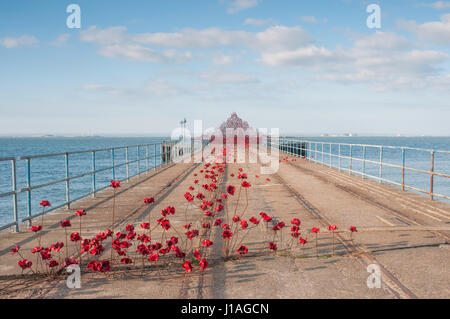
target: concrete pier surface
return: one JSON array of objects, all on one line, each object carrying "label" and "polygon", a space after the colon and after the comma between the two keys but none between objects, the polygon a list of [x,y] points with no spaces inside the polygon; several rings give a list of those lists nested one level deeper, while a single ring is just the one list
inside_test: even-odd
[{"label": "concrete pier surface", "polygon": [[[236,195],[226,201],[225,208],[229,215],[246,204],[245,219],[256,216],[262,211],[273,217],[274,222],[285,221],[286,226],[277,252],[269,252],[266,246],[273,236],[273,231],[261,222],[244,240],[250,254],[241,257],[235,253],[228,259],[224,259],[220,227],[212,228],[210,239],[216,243],[209,252],[209,269],[186,274],[179,270],[181,265],[169,262],[149,270],[138,267],[125,267],[108,273],[83,272],[81,276],[82,288],[70,290],[66,284],[66,272],[53,276],[21,274],[21,269],[17,266],[18,256],[9,253],[15,243],[29,256],[28,251],[38,245],[39,234],[27,231],[28,225],[23,225],[20,233],[4,232],[0,234],[0,298],[277,298],[450,298],[450,205],[390,186],[344,173],[328,167],[282,153],[279,171],[271,175],[261,175],[259,163],[227,164],[223,180],[218,180],[218,186],[223,193],[227,185],[235,185],[239,167],[248,175],[248,182],[253,186],[247,191],[243,191],[238,208]],[[154,220],[167,205],[176,207],[178,213],[170,219],[174,228],[184,232],[184,211],[188,204],[183,196],[191,185],[195,188],[194,195],[201,187],[193,183],[204,164],[182,163],[168,165],[149,172],[122,184],[117,193],[114,229],[121,230],[129,223],[137,227],[152,214]],[[85,198],[73,204],[70,210],[60,209],[45,216],[41,241],[45,245],[64,240],[65,232],[59,225],[59,221],[70,218],[73,230],[78,232],[78,220],[74,213],[77,209],[85,209],[88,213],[83,218],[82,237],[90,237],[111,227],[112,189],[107,189],[97,194],[96,198]],[[303,246],[295,244],[289,232],[292,218],[301,219],[301,233],[309,242]],[[379,265],[381,277],[381,288],[368,288],[368,265]],[[141,201],[148,196],[153,196],[156,202],[149,207]],[[320,228],[316,247],[314,234],[309,233],[312,227]],[[333,224],[340,227],[333,236],[327,227]],[[156,229],[151,238],[159,238],[162,232]],[[350,233],[349,226],[357,226],[358,232]],[[75,245],[69,241],[68,246],[76,253]],[[196,209],[190,213],[202,215],[202,210]],[[32,224],[40,224],[40,218]]]}]

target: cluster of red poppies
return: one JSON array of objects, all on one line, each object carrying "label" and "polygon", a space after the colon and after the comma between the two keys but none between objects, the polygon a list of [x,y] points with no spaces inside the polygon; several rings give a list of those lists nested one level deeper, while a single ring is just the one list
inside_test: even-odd
[{"label": "cluster of red poppies", "polygon": [[[224,192],[220,191],[218,186],[224,183],[226,162],[217,157],[213,161],[205,162],[198,173],[194,173],[195,179],[183,196],[187,202],[184,210],[184,235],[170,220],[177,212],[176,208],[169,205],[161,210],[161,217],[151,221],[151,204],[155,204],[155,198],[150,196],[143,199],[143,203],[147,206],[148,220],[142,221],[137,230],[133,224],[126,225],[122,231],[114,231],[114,205],[112,214],[113,221],[110,229],[100,232],[91,238],[82,238],[82,219],[87,214],[85,210],[76,210],[75,215],[79,222],[79,230],[68,233],[68,229],[72,228],[71,218],[59,222],[65,233],[65,243],[57,242],[48,247],[41,247],[42,225],[32,226],[29,231],[40,232],[39,245],[32,249],[31,253],[37,255],[35,269],[32,268],[33,263],[21,255],[19,245],[11,248],[12,254],[18,254],[20,258],[18,265],[22,270],[31,269],[32,272],[39,272],[38,265],[42,271],[47,272],[57,266],[64,267],[73,264],[81,264],[82,258],[87,258],[86,269],[93,272],[109,272],[118,260],[121,264],[138,266],[139,260],[143,265],[156,263],[161,259],[180,260],[181,267],[189,274],[197,264],[203,270],[207,270],[209,250],[216,245],[211,239],[213,228],[220,227],[221,237],[224,242],[222,246],[224,258],[228,258],[234,251],[237,255],[246,256],[250,250],[242,243],[250,231],[263,222],[265,227],[273,231],[272,241],[266,241],[268,250],[275,251],[284,247],[282,233],[287,223],[276,220],[263,211],[259,213],[260,219],[255,216],[244,219],[248,204],[248,191],[252,186],[248,179],[248,174],[241,168],[235,173],[228,175],[237,179],[237,186],[227,185]],[[308,241],[306,236],[302,236],[299,219],[294,217],[291,221],[291,240],[304,246]],[[111,257],[104,257],[106,243],[111,239]],[[111,181],[110,187],[114,189],[114,200],[116,195],[116,189],[120,187],[120,181]],[[69,239],[72,244],[78,259],[69,255]],[[233,216],[229,218],[228,214],[231,209],[226,209],[227,203],[235,207]],[[49,201],[41,201],[43,207],[42,220],[45,213],[45,208],[50,206]],[[313,227],[310,232],[316,235],[316,241],[320,228]],[[330,225],[328,229],[333,233],[339,229],[336,225]],[[62,260],[61,251],[65,246],[66,257]],[[239,206],[239,201],[243,200],[245,195],[246,205]],[[357,232],[356,227],[350,226],[350,232]],[[226,148],[222,150],[223,157],[227,154]],[[159,233],[151,233],[159,228]],[[198,244],[193,242],[198,237]],[[157,235],[162,237],[155,240]]]}]

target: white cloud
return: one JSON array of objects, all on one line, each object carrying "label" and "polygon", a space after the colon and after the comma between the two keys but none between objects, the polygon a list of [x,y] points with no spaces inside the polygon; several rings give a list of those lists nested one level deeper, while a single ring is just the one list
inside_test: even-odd
[{"label": "white cloud", "polygon": [[88,91],[94,91],[108,94],[115,95],[121,95],[125,93],[126,91],[125,89],[108,86],[97,84],[87,84],[83,86],[82,89]]},{"label": "white cloud", "polygon": [[[312,40],[306,31],[299,26],[290,27],[282,26],[276,26],[270,27],[260,32],[255,33],[238,30],[226,30],[219,28],[214,28],[198,29],[186,28],[177,32],[159,33],[127,34],[125,27],[113,27],[103,30],[99,29],[94,26],[89,28],[81,33],[80,39],[84,41],[96,43],[101,46],[100,53],[106,56],[113,57],[124,57],[132,60],[143,61],[158,62],[161,57],[157,50],[142,45],[172,48],[211,49],[223,47],[230,47],[245,46],[260,51],[286,50],[296,48],[312,42]],[[181,59],[189,59],[188,54],[178,54]]]},{"label": "white cloud", "polygon": [[193,55],[189,52],[182,53],[174,50],[158,51],[151,48],[144,47],[136,44],[114,44],[100,47],[99,53],[104,56],[112,58],[123,58],[132,61],[144,62],[163,63],[182,63],[193,59]]},{"label": "white cloud", "polygon": [[335,57],[335,53],[325,48],[319,48],[315,46],[308,46],[310,47],[299,48],[295,50],[285,51],[279,51],[271,53],[263,53],[261,60],[265,65],[271,66],[294,65],[309,65],[321,63],[332,62],[336,62],[333,60]]},{"label": "white cloud", "polygon": [[[377,32],[368,37],[360,37],[355,40],[353,47],[332,49],[311,45],[297,49],[263,53],[261,59],[262,63],[269,66],[295,66],[311,72],[315,79],[346,83],[367,83],[374,88],[381,89],[420,88],[436,85],[438,79],[442,78],[442,70],[440,66],[442,63],[450,60],[450,55],[439,51],[413,49],[413,44],[403,37],[387,32]],[[438,85],[442,87],[444,82]],[[450,84],[447,80],[445,84]]]},{"label": "white cloud", "polygon": [[2,39],[0,39],[0,44],[6,48],[16,48],[22,46],[31,46],[39,44],[39,40],[33,36],[27,35],[23,35],[23,36],[16,38],[6,37]]},{"label": "white cloud", "polygon": [[379,50],[404,50],[411,47],[413,44],[404,37],[391,32],[377,31],[369,36],[365,35],[358,38],[355,42],[355,47],[364,49]]},{"label": "white cloud", "polygon": [[127,28],[123,26],[110,27],[105,29],[100,29],[95,26],[92,26],[87,29],[80,32],[80,40],[86,42],[92,42],[100,44],[116,44],[124,42],[126,39],[126,34]]},{"label": "white cloud", "polygon": [[159,63],[181,63],[192,60],[194,57],[191,52],[180,52],[172,49],[166,50],[158,50],[140,45],[134,41],[132,36],[126,33],[128,28],[121,26],[104,29],[100,29],[95,26],[92,26],[87,29],[80,32],[80,40],[82,41],[95,43],[100,45],[99,52],[101,55],[112,58],[120,58],[132,61]]},{"label": "white cloud", "polygon": [[318,22],[316,17],[312,16],[302,16],[301,18],[300,16],[300,21],[310,23],[316,23]]},{"label": "white cloud", "polygon": [[436,9],[441,10],[446,9],[450,9],[450,2],[448,1],[439,1],[435,2],[426,4],[422,4],[422,6],[430,7]]},{"label": "white cloud", "polygon": [[241,11],[247,9],[254,7],[258,5],[260,1],[258,0],[233,0],[232,2],[228,2],[228,13],[233,14]]},{"label": "white cloud", "polygon": [[202,78],[211,82],[225,84],[229,84],[258,83],[259,81],[257,78],[250,74],[241,72],[229,72],[227,73],[215,71],[205,72],[201,74]]},{"label": "white cloud", "polygon": [[312,39],[304,29],[299,26],[292,27],[282,26],[275,26],[269,28],[262,32],[256,34],[253,46],[260,51],[271,51],[291,49],[297,48],[308,44],[314,41]]},{"label": "white cloud", "polygon": [[178,32],[172,33],[149,33],[133,35],[132,39],[138,43],[162,46],[170,47],[193,48],[199,49],[214,48],[222,46],[229,46],[246,43],[251,36],[251,33],[244,31],[229,31],[218,28],[195,29],[189,28],[185,28]]},{"label": "white cloud", "polygon": [[[96,43],[100,46],[99,53],[110,58],[122,58],[127,60],[160,63],[180,63],[189,61],[197,57],[185,49],[208,50],[238,48],[243,52],[247,50],[260,56],[256,59],[264,66],[275,67],[296,67],[308,71],[317,79],[349,83],[368,83],[373,87],[382,88],[420,87],[424,85],[435,85],[443,72],[442,63],[449,60],[448,54],[436,51],[417,49],[422,47],[395,33],[378,31],[370,35],[353,35],[353,45],[346,47],[340,46],[333,48],[317,45],[305,30],[299,26],[290,27],[278,25],[267,28],[259,32],[251,32],[239,30],[226,30],[219,28],[196,29],[186,28],[175,32],[128,34],[122,26],[102,30],[92,27],[82,35],[82,39]],[[258,79],[246,73],[223,73],[215,71],[202,73],[200,77],[212,83],[257,83]],[[236,61],[229,55],[214,53],[207,55],[202,51],[201,56],[209,56],[213,65],[220,66],[231,65]],[[417,25],[419,35],[424,36],[426,30],[431,27],[438,28],[433,24]],[[444,28],[450,19],[449,15],[444,15],[438,26]],[[441,42],[445,37],[442,30],[439,37]]]},{"label": "white cloud", "polygon": [[220,66],[224,66],[233,65],[234,63],[233,58],[230,56],[222,54],[217,54],[213,57],[212,61],[213,65]]},{"label": "white cloud", "polygon": [[446,14],[441,16],[441,21],[428,22],[423,24],[419,25],[417,29],[417,35],[420,40],[428,41],[429,42],[440,45],[450,45],[450,14]]},{"label": "white cloud", "polygon": [[445,14],[441,16],[440,21],[433,21],[420,24],[415,21],[407,20],[399,20],[397,23],[398,27],[413,33],[416,34],[419,40],[427,42],[438,45],[450,45],[450,14]]},{"label": "white cloud", "polygon": [[70,37],[70,34],[60,34],[53,42],[49,43],[54,46],[64,46],[67,42]]},{"label": "white cloud", "polygon": [[273,20],[271,19],[262,19],[248,18],[245,20],[245,24],[248,25],[253,25],[262,27],[273,23]]}]

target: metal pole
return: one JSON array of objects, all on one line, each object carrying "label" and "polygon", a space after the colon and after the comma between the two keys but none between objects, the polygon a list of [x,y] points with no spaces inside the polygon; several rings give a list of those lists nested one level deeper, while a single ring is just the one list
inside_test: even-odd
[{"label": "metal pole", "polygon": [[13,208],[15,227],[15,232],[19,232],[19,220],[17,204],[17,194],[16,175],[16,164],[15,159],[11,160],[12,177],[12,181],[13,201]]},{"label": "metal pole", "polygon": [[430,199],[433,200],[434,184],[434,151],[431,151],[431,158],[430,175]]},{"label": "metal pole", "polygon": [[315,142],[315,156],[314,161],[317,162],[317,142]]},{"label": "metal pole", "polygon": [[146,148],[146,172],[148,175],[149,167],[149,146],[147,143]]},{"label": "metal pole", "polygon": [[130,148],[126,147],[126,179],[128,183],[129,181],[129,153],[128,155],[129,151],[129,149]]},{"label": "metal pole", "polygon": [[365,174],[366,160],[366,146],[363,146],[363,167],[362,176],[363,180],[365,178]]},{"label": "metal pole", "polygon": [[322,141],[321,146],[321,153],[322,165],[324,165],[324,144]]},{"label": "metal pole", "polygon": [[379,160],[380,164],[379,169],[379,183],[381,183],[382,179],[382,175],[383,161],[382,163],[383,159],[383,146],[381,146],[380,149],[380,156]]},{"label": "metal pole", "polygon": [[92,168],[92,192],[94,199],[96,196],[96,173],[95,156],[95,152],[94,150],[91,154]]},{"label": "metal pole", "polygon": [[31,170],[30,159],[28,159],[30,158],[26,159],[27,171],[27,189],[28,187],[27,194],[27,211],[28,223],[31,228],[32,223],[31,218],[32,213],[31,196]]},{"label": "metal pole", "polygon": [[66,201],[67,209],[70,209],[70,193],[69,174],[69,160],[68,153],[65,153],[65,165],[66,183]]},{"label": "metal pole", "polygon": [[338,144],[338,153],[339,165],[338,163],[339,167],[339,171],[341,171],[341,144]]},{"label": "metal pole", "polygon": [[115,150],[113,147],[111,150],[112,169],[112,179],[114,180],[116,179],[115,174]]},{"label": "metal pole", "polygon": [[349,174],[351,174],[352,168],[352,144],[350,144],[350,152],[349,167]]},{"label": "metal pole", "polygon": [[404,148],[400,149],[402,150],[402,190],[405,190],[405,152]]},{"label": "metal pole", "polygon": [[137,150],[137,158],[138,172],[138,176],[140,176],[140,171],[141,173],[140,166],[140,148],[138,145]]},{"label": "metal pole", "polygon": [[330,142],[329,157],[329,166],[331,169],[332,165],[332,145]]},{"label": "metal pole", "polygon": [[160,146],[160,151],[161,161],[161,166],[160,164],[161,168],[164,164],[165,160],[164,156],[165,158],[165,154],[163,154],[163,152],[165,153],[165,149],[164,147],[165,141],[163,141]]},{"label": "metal pole", "polygon": [[156,163],[157,149],[156,142],[154,145],[154,152],[153,156],[154,160],[154,168],[152,169],[156,170]]}]

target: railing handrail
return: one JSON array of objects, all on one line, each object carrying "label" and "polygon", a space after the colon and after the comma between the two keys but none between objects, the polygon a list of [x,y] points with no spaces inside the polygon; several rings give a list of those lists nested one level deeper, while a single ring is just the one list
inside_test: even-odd
[{"label": "railing handrail", "polygon": [[49,157],[69,155],[86,153],[99,152],[107,151],[124,149],[129,148],[134,148],[148,146],[158,145],[166,142],[168,142],[164,140],[162,141],[157,143],[141,144],[122,146],[112,147],[108,148],[94,149],[79,151],[63,152],[59,153],[43,154],[32,155],[26,156],[22,156],[18,157],[19,160],[23,160]]},{"label": "railing handrail", "polygon": [[[186,139],[180,147],[174,147],[181,141],[174,141],[169,139],[146,144],[138,144],[68,152],[25,156],[0,158],[0,162],[7,161],[11,161],[11,191],[0,194],[0,198],[9,196],[13,196],[13,209],[14,221],[7,224],[0,224],[0,232],[15,225],[15,231],[19,231],[19,223],[28,221],[31,226],[31,219],[43,214],[41,213],[32,214],[32,209],[31,194],[33,190],[50,186],[64,182],[66,186],[64,203],[58,204],[45,212],[46,213],[50,212],[65,206],[69,209],[71,203],[91,195],[95,197],[97,192],[109,187],[108,185],[100,188],[96,188],[96,174],[110,170],[112,174],[111,179],[116,179],[115,169],[126,166],[126,176],[123,180],[127,181],[131,178],[147,173],[151,170],[173,162],[174,158],[171,153],[183,149],[183,156],[196,152],[199,146],[194,139]],[[31,184],[31,165],[32,159],[41,158],[57,157],[58,156],[64,156],[65,160],[65,177],[61,178],[37,185]],[[76,175],[70,176],[69,161],[70,155],[78,154],[91,153],[91,164],[89,170]],[[92,187],[90,192],[75,199],[71,198],[70,189],[70,181],[86,176],[92,176]],[[26,187],[18,189],[16,178],[16,163],[21,160],[25,161],[26,169]],[[111,165],[109,166],[96,169],[96,152],[110,151]],[[19,218],[17,202],[17,197],[19,193],[27,193],[27,216],[24,218]],[[116,161],[116,150],[126,150],[125,161]],[[134,174],[129,172],[129,165],[137,162],[137,173]],[[130,159],[128,154],[130,149],[137,150],[137,158]],[[141,156],[141,149],[145,149],[145,157]],[[145,160],[145,166],[142,171],[141,163]],[[150,168],[150,159],[153,158],[153,166]],[[201,140],[200,147],[202,148],[205,141]],[[150,151],[150,146],[154,148],[153,155]],[[157,146],[161,147],[157,152]],[[158,157],[161,159],[157,162]],[[165,148],[162,146],[169,146]]]},{"label": "railing handrail", "polygon": [[[278,148],[286,148],[285,152],[299,157],[299,152],[294,152],[294,149],[298,151],[303,150],[302,154],[306,154],[305,158],[309,160],[341,170],[359,175],[365,178],[372,178],[379,181],[399,186],[401,186],[402,190],[409,189],[429,195],[431,200],[436,197],[450,200],[450,195],[436,193],[434,190],[434,176],[450,178],[450,175],[443,172],[439,172],[435,171],[435,153],[446,154],[450,154],[450,151],[408,147],[400,146],[361,144],[344,143],[321,141],[307,140],[297,137],[279,137]],[[420,169],[406,166],[405,159],[405,150],[411,150],[429,153],[430,157],[429,161],[430,165],[430,170]],[[406,171],[430,175],[429,191],[407,184],[405,178]],[[383,149],[396,149],[401,150],[401,164],[394,164],[389,162],[383,161]],[[383,167],[389,167],[401,169],[401,183],[383,177]],[[379,150],[379,160],[366,159],[366,148],[374,148]],[[379,172],[377,176],[366,172],[366,163],[379,165]],[[362,170],[357,170],[352,167],[352,161],[358,161],[363,163]],[[362,147],[362,157],[354,157],[354,147]],[[341,145],[349,146],[349,155],[343,155],[341,152]],[[345,159],[349,161],[349,167],[341,167],[341,159]],[[333,153],[332,145],[338,145],[338,154]],[[339,159],[339,164],[333,166],[333,157]],[[324,163],[324,155],[329,156],[329,163]],[[324,145],[329,145],[328,151],[324,149]],[[317,154],[321,155],[321,160],[317,160]],[[270,141],[272,147],[277,145],[273,143]],[[316,146],[322,145],[321,150]],[[296,143],[301,144],[300,148]]]},{"label": "railing handrail", "polygon": [[[308,140],[300,139],[299,142],[303,142],[318,143],[336,145],[346,145],[351,146],[349,145],[355,146],[380,148],[383,147],[383,148],[396,149],[414,150],[426,152],[432,152],[439,153],[450,154],[450,151],[437,149],[433,149],[417,148],[405,146],[382,145],[372,144],[349,143],[330,142],[324,141],[320,141]],[[294,137],[291,138],[283,137],[278,138],[281,140],[286,139],[298,139],[300,138]]]},{"label": "railing handrail", "polygon": [[397,149],[401,150],[401,149],[418,151],[427,152],[433,152],[437,153],[450,154],[450,151],[445,150],[421,148],[408,146],[403,146],[385,145],[371,144],[349,143],[327,142],[323,141],[303,140],[304,139],[297,140],[297,137],[289,138],[284,137],[280,137],[280,140],[289,139],[294,139],[300,142],[316,143],[336,145],[361,146],[361,147],[366,146],[364,147],[384,148]]}]

